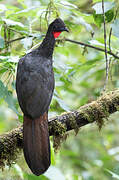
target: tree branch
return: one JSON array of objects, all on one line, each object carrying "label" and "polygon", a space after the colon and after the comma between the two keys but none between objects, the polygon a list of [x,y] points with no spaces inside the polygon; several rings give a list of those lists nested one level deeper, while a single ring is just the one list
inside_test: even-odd
[{"label": "tree branch", "polygon": [[111,39],[112,31],[112,27],[110,28],[109,39],[109,49],[111,53]]},{"label": "tree branch", "polygon": [[[105,54],[105,49],[98,47],[85,43],[78,41],[72,40],[65,38],[65,42],[66,41],[77,44],[87,47],[100,51],[104,52]],[[107,50],[106,52],[114,57],[114,58],[119,59],[119,56],[118,56],[112,52]]]},{"label": "tree branch", "polygon": [[[105,53],[105,49],[91,45],[83,42],[73,40],[66,38],[64,38],[64,41],[67,41],[75,44],[79,44],[79,45],[91,48]],[[28,37],[34,37],[32,36],[24,36],[22,37],[8,41],[6,42],[9,44],[10,44],[17,41],[24,39]],[[109,52],[107,49],[106,53],[107,51],[107,54],[109,54],[113,56],[114,58],[119,59],[119,55],[118,57],[116,54],[109,50]]]},{"label": "tree branch", "polygon": [[104,90],[106,90],[106,88],[108,81],[109,67],[109,62],[107,54],[107,44],[106,40],[107,42],[106,31],[106,26],[105,17],[104,4],[104,0],[102,0],[102,9],[103,13],[104,27],[104,40],[105,48],[105,52],[106,66],[106,80],[104,86]]},{"label": "tree branch", "polygon": [[[83,106],[78,110],[73,112],[67,112],[58,116],[49,119],[49,133],[52,137],[52,135],[56,137],[63,135],[67,132],[65,131],[75,130],[90,123],[97,122],[97,123],[100,129],[103,124],[103,118],[107,119],[111,114],[119,110],[119,90],[115,90],[108,93],[106,93],[97,100]],[[19,128],[14,129],[10,132],[7,133],[3,135],[1,135],[0,142],[0,168],[3,168],[5,164],[10,165],[17,159],[18,155],[21,151],[22,147],[22,137],[23,139],[22,130],[22,126],[17,127]]]}]

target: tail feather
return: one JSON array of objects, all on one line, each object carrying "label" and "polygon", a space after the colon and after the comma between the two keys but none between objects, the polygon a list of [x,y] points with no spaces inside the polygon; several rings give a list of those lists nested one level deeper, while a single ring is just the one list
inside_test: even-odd
[{"label": "tail feather", "polygon": [[44,113],[43,115],[36,119],[33,119],[33,120],[26,116],[24,116],[23,131],[23,149],[25,158],[28,165],[31,170],[35,175],[39,175],[44,173],[48,168],[50,165],[50,144],[49,140],[48,123],[48,117],[47,113]]}]

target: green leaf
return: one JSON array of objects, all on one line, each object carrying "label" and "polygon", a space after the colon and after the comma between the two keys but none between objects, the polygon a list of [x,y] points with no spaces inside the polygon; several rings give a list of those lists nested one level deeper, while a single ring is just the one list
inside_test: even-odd
[{"label": "green leaf", "polygon": [[7,10],[6,6],[4,4],[0,4],[0,12],[3,12]]},{"label": "green leaf", "polygon": [[66,111],[70,111],[69,108],[62,99],[58,98],[60,97],[53,96],[53,97],[58,103],[62,109]]},{"label": "green leaf", "polygon": [[93,16],[95,21],[98,26],[101,27],[101,25],[104,21],[103,15],[101,14],[96,14],[94,11]]},{"label": "green leaf", "polygon": [[4,40],[0,35],[0,48],[4,48],[5,42],[4,44]]},{"label": "green leaf", "polygon": [[53,167],[56,163],[55,162],[55,158],[53,145],[52,141],[50,141],[51,151],[51,165],[53,165]]},{"label": "green leaf", "polygon": [[2,20],[9,26],[17,26],[24,27],[24,25],[20,22],[14,21],[10,19],[7,19],[3,18]]},{"label": "green leaf", "polygon": [[92,26],[85,21],[82,17],[78,18],[75,17],[73,18],[77,24],[83,24],[81,25],[85,26],[86,30],[90,32],[94,30],[93,29]]},{"label": "green leaf", "polygon": [[50,166],[48,170],[46,170],[48,171],[43,174],[48,178],[50,179],[48,180],[65,180],[65,178],[61,171],[59,171],[61,170],[53,166]]},{"label": "green leaf", "polygon": [[14,100],[11,92],[7,90],[9,89],[4,85],[2,81],[0,79],[0,99],[4,99],[7,103],[9,108],[11,108],[14,112],[18,114],[18,112],[15,106]]},{"label": "green leaf", "polygon": [[119,38],[119,19],[116,19],[112,25],[111,23],[112,31],[113,35],[114,35]]},{"label": "green leaf", "polygon": [[[95,21],[98,26],[100,27],[101,25],[104,21],[104,19],[103,14],[96,14],[96,12],[94,12],[93,15]],[[106,12],[105,15],[105,19],[106,23],[111,22],[113,20],[114,16],[114,11],[112,10],[110,10]]]},{"label": "green leaf", "polygon": [[18,164],[14,164],[13,167],[16,173],[16,175],[17,173],[22,180],[23,178],[23,174],[22,170]]},{"label": "green leaf", "polygon": [[14,14],[24,14],[28,13],[33,10],[35,10],[40,7],[36,6],[33,6],[28,8],[27,8],[17,12]]},{"label": "green leaf", "polygon": [[105,13],[105,18],[106,22],[111,22],[113,20],[114,16],[114,10],[112,9],[110,10]]},{"label": "green leaf", "polygon": [[[21,10],[16,6],[11,5],[9,4],[10,5],[6,4],[7,10],[6,12],[5,10],[5,17],[9,19],[10,16],[11,18],[11,14],[13,18],[14,13],[18,12],[19,11]],[[16,18],[15,17],[15,19],[16,19]]]},{"label": "green leaf", "polygon": [[30,174],[24,173],[24,179],[27,180],[50,180],[44,175],[36,176],[32,174]]},{"label": "green leaf", "polygon": [[97,40],[92,40],[88,41],[90,44],[100,46],[104,47],[104,44],[101,43]]},{"label": "green leaf", "polygon": [[23,8],[27,8],[27,7],[24,0],[17,0],[19,4],[20,3],[23,7]]},{"label": "green leaf", "polygon": [[76,5],[67,1],[60,1],[60,4],[64,6],[69,8],[73,8],[76,9],[78,7]]},{"label": "green leaf", "polygon": [[112,175],[112,178],[119,179],[119,175],[118,175],[115,173],[107,169],[106,170],[107,172]]},{"label": "green leaf", "polygon": [[73,175],[73,180],[79,180],[79,175],[73,174],[72,177]]},{"label": "green leaf", "polygon": [[24,46],[25,49],[27,50],[31,47],[32,43],[33,37],[29,37],[27,38],[21,40],[21,41]]},{"label": "green leaf", "polygon": [[18,63],[19,59],[19,57],[17,56],[10,56],[8,60],[8,62],[14,63]]},{"label": "green leaf", "polygon": [[[96,3],[92,8],[95,10],[96,14],[103,14],[102,7],[102,2],[98,2],[100,3]],[[113,2],[104,2],[104,13],[105,13],[111,9],[115,6],[115,3]]]}]

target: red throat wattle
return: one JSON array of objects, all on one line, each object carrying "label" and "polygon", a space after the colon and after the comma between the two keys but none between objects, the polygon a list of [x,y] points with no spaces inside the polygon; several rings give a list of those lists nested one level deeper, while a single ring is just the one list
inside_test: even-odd
[{"label": "red throat wattle", "polygon": [[61,32],[53,32],[54,38],[58,38]]}]

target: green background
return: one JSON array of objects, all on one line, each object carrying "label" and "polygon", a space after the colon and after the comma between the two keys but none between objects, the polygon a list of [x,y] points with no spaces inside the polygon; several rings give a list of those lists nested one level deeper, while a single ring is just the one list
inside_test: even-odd
[{"label": "green background", "polygon": [[[106,77],[105,62],[105,58],[104,53],[99,51],[64,41],[64,37],[70,39],[79,41],[99,47],[104,49],[104,25],[101,1],[97,0],[67,0],[63,1],[57,0],[35,0],[37,1],[30,0],[26,1],[22,0],[12,1],[14,0],[8,0],[4,1],[0,1],[0,133],[2,134],[14,128],[22,123],[22,114],[17,101],[15,90],[15,78],[18,59],[27,53],[32,48],[41,43],[47,30],[48,24],[58,16],[62,18],[69,29],[71,33],[62,33],[60,36],[60,41],[57,41],[54,53],[53,63],[55,75],[55,90],[49,112],[49,118],[67,111],[77,110],[83,105],[97,99],[103,92]],[[23,155],[10,167],[6,166],[3,171],[0,171],[0,179],[7,180],[20,180],[24,179],[33,180],[39,179],[62,180],[106,180],[119,179],[119,124],[118,126],[119,113],[110,116],[110,121],[106,121],[100,133],[96,124],[87,125],[81,129],[76,137],[73,131],[68,133],[69,135],[66,141],[62,143],[61,148],[54,154],[53,144],[52,147],[52,165],[44,175],[39,177],[32,175],[25,162]],[[110,44],[112,52],[118,55],[119,51],[119,4],[118,0],[110,0],[104,2],[105,10],[105,15],[107,38],[107,47],[109,50],[109,35],[112,28],[111,39],[111,44]],[[109,78],[107,85],[107,91],[119,88],[119,60],[108,54],[108,59],[110,63]],[[16,41],[12,40],[19,39]]]}]

